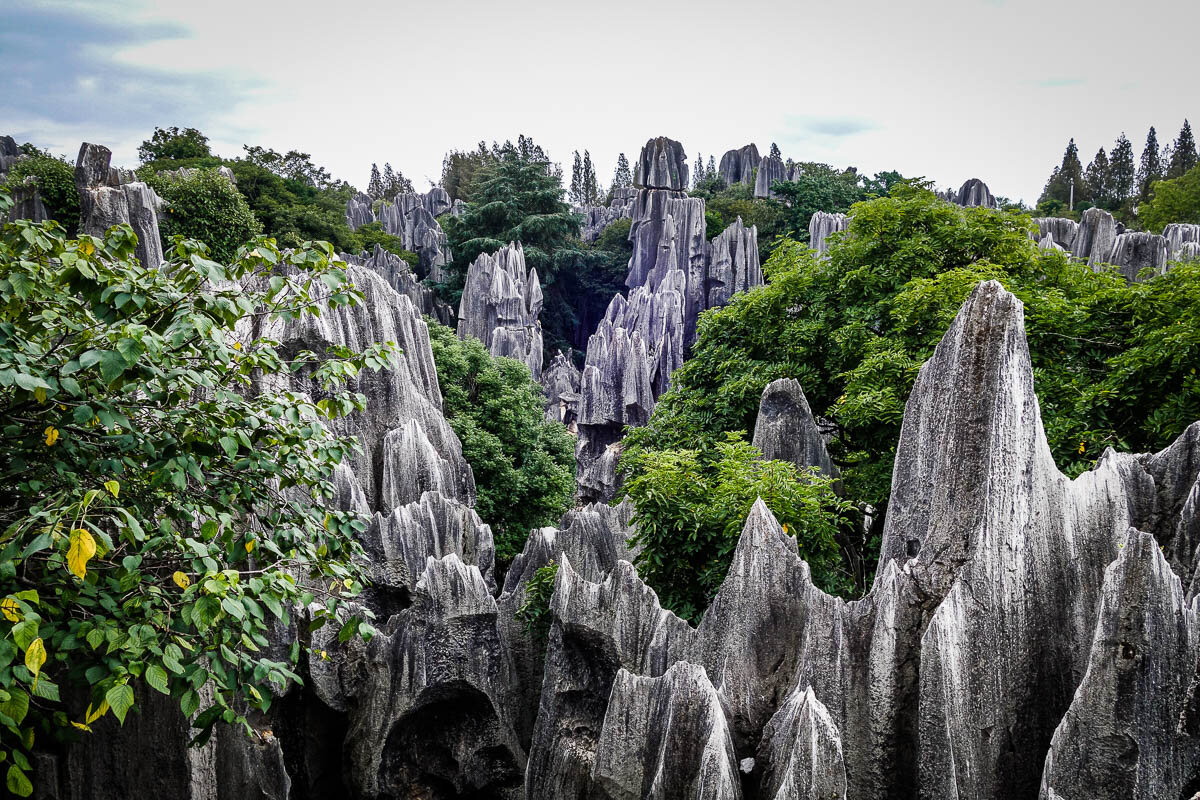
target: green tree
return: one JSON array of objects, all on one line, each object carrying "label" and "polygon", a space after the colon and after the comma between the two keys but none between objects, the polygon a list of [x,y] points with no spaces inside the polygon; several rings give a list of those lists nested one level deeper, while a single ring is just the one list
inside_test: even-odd
[{"label": "green tree", "polygon": [[390,163],[386,163],[383,174],[381,199],[391,202],[401,194],[414,193],[414,188],[412,182],[400,172],[393,169]]},{"label": "green tree", "polygon": [[492,163],[495,157],[482,140],[474,151],[462,151],[452,150],[445,155],[443,162],[441,185],[449,194],[452,199],[460,199],[465,202],[471,199],[475,175],[484,166]]},{"label": "green tree", "polygon": [[[249,317],[291,319],[362,299],[319,243],[283,254],[265,239],[252,243],[227,265],[210,260],[201,244],[183,240],[171,247],[165,268],[146,270],[135,258],[135,234],[123,225],[100,237],[67,238],[58,224],[17,221],[0,232],[0,406],[3,410],[0,504],[0,750],[6,755],[9,789],[27,797],[30,743],[82,735],[95,720],[111,712],[122,723],[134,705],[135,684],[172,696],[206,739],[217,721],[240,723],[251,709],[264,710],[296,677],[299,644],[281,656],[266,651],[271,627],[288,624],[292,609],[318,601],[315,622],[329,621],[362,586],[356,538],[365,521],[335,508],[330,477],[356,444],[331,432],[330,419],[361,409],[365,400],[340,386],[346,376],[393,361],[393,345],[375,345],[365,352],[281,353],[274,342],[246,335]],[[305,369],[327,397],[315,403],[258,379]],[[353,616],[342,633],[370,635],[370,623]]]},{"label": "green tree", "polygon": [[1054,169],[1039,200],[1039,205],[1048,201],[1056,201],[1069,207],[1072,199],[1076,202],[1089,199],[1086,194],[1087,188],[1083,176],[1083,170],[1078,154],[1078,149],[1072,137],[1069,142],[1060,165]]},{"label": "green tree", "polygon": [[1118,208],[1127,205],[1128,201],[1134,197],[1137,188],[1136,181],[1136,169],[1134,161],[1132,145],[1123,132],[1117,139],[1110,156],[1110,179],[1109,183],[1113,201]]},{"label": "green tree", "polygon": [[782,159],[782,155],[780,149],[776,143],[772,142],[769,152],[769,157],[778,159]]},{"label": "green tree", "polygon": [[1087,186],[1088,195],[1096,206],[1112,211],[1112,194],[1110,186],[1110,168],[1108,158],[1104,148],[1100,148],[1096,155],[1085,171],[1084,181]]},{"label": "green tree", "polygon": [[545,421],[541,386],[532,380],[527,366],[512,359],[492,357],[477,339],[459,340],[454,331],[427,318],[435,363],[444,398],[443,412],[462,443],[463,452],[474,473],[477,490],[476,512],[494,528],[497,558],[505,566],[519,552],[532,528],[555,524],[570,505],[574,490],[574,440],[561,423]]},{"label": "green tree", "polygon": [[185,178],[150,177],[150,182],[166,205],[159,215],[164,247],[168,245],[170,237],[177,235],[202,241],[211,248],[215,257],[223,261],[231,260],[243,244],[262,232],[262,225],[255,217],[244,197],[230,181],[215,170],[201,169]]},{"label": "green tree", "polygon": [[726,186],[720,176],[710,176],[697,186],[692,195],[705,199],[706,231],[709,238],[717,235],[740,217],[745,225],[757,227],[760,252],[768,256],[777,238],[791,232],[791,225],[794,218],[793,212],[776,199],[755,199],[752,186],[742,183]]},{"label": "green tree", "polygon": [[775,183],[774,190],[788,210],[786,233],[798,241],[808,241],[808,226],[812,216],[818,211],[833,212],[845,212],[855,203],[866,198],[866,191],[856,170],[852,169],[839,170],[826,164],[806,162],[797,165],[799,169],[793,180]]},{"label": "green tree", "polygon": [[583,166],[581,156],[577,150],[573,154],[574,158],[571,175],[571,180],[568,194],[568,198],[573,204],[580,205],[584,204],[583,193]]},{"label": "green tree", "polygon": [[1150,200],[1139,207],[1139,221],[1147,230],[1160,232],[1170,223],[1200,223],[1200,167],[1193,167],[1190,171],[1178,178],[1156,182],[1153,186]]},{"label": "green tree", "polygon": [[1152,125],[1149,130],[1142,154],[1137,177],[1139,189],[1138,194],[1139,201],[1143,202],[1149,198],[1151,185],[1164,177],[1164,166],[1161,161],[1161,154],[1155,129]]},{"label": "green tree", "polygon": [[583,161],[583,177],[581,183],[581,188],[583,204],[587,206],[593,206],[598,205],[600,198],[600,191],[594,168],[589,151],[585,150]]},{"label": "green tree", "polygon": [[711,454],[688,449],[644,452],[636,456],[634,475],[622,489],[636,504],[634,544],[642,546],[637,561],[639,576],[656,591],[664,607],[693,622],[698,620],[722,584],[744,525],[755,500],[761,498],[798,543],[801,556],[811,565],[815,584],[828,591],[843,594],[850,586],[841,571],[834,535],[839,524],[849,524],[850,506],[835,496],[831,480],[808,471],[800,472],[788,462],[762,460],[760,451],[735,434],[718,443]]},{"label": "green tree", "polygon": [[74,182],[74,164],[64,157],[55,157],[30,145],[26,149],[26,157],[16,162],[7,175],[5,183],[9,188],[15,188],[31,176],[36,182],[40,196],[49,216],[64,226],[71,233],[78,227],[81,211],[78,191]]},{"label": "green tree", "polygon": [[1186,118],[1179,135],[1173,144],[1171,156],[1166,173],[1166,178],[1179,178],[1196,166],[1198,158],[1196,144],[1189,122]]},{"label": "green tree", "polygon": [[367,191],[367,195],[374,200],[379,200],[383,198],[384,192],[382,178],[377,164],[372,163],[371,168]]},{"label": "green tree", "polygon": [[151,137],[140,145],[138,151],[139,157],[143,163],[164,160],[176,160],[212,157],[208,142],[208,138],[195,128],[185,128],[173,127],[164,129],[156,127]]},{"label": "green tree", "polygon": [[611,190],[624,188],[628,188],[632,186],[632,175],[628,160],[624,153],[620,153],[618,157],[611,188]]}]

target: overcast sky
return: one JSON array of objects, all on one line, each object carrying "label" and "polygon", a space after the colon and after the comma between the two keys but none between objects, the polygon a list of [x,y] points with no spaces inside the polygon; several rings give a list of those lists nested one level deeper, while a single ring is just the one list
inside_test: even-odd
[{"label": "overcast sky", "polygon": [[137,145],[157,126],[197,126],[221,156],[237,156],[243,144],[306,151],[336,176],[365,188],[371,162],[391,162],[422,188],[438,178],[445,151],[528,134],[569,170],[572,151],[590,149],[602,181],[609,181],[619,151],[633,159],[646,139],[661,134],[683,141],[690,161],[755,141],[764,155],[773,140],[789,158],[926,176],[946,188],[980,176],[996,194],[1033,203],[1070,136],[1076,137],[1084,163],[1125,130],[1139,154],[1150,124],[1164,142],[1174,138],[1186,116],[1200,123],[1200,94],[1195,57],[1199,0],[852,0],[847,2],[664,0],[543,0],[339,2],[228,0],[72,2],[0,1],[0,132],[73,156],[82,140],[107,144],[120,164],[135,165]]}]

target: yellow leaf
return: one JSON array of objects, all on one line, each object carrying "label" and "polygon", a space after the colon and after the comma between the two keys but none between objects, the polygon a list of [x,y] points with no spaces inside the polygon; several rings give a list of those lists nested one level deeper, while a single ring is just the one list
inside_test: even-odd
[{"label": "yellow leaf", "polygon": [[11,622],[19,622],[22,617],[19,605],[15,599],[11,597],[7,597],[2,601],[0,601],[0,613],[3,613],[4,618]]},{"label": "yellow leaf", "polygon": [[25,654],[25,665],[34,676],[38,676],[41,668],[47,659],[47,655],[43,639],[39,637],[31,642],[28,647]]},{"label": "yellow leaf", "polygon": [[45,403],[47,395],[45,388],[41,387],[37,387],[34,392],[36,400],[40,403]]},{"label": "yellow leaf", "polygon": [[328,513],[324,518],[323,522],[323,526],[327,531],[329,527],[330,516]]},{"label": "yellow leaf", "polygon": [[55,444],[59,437],[59,432],[54,426],[48,426],[44,432],[46,445],[51,446]]},{"label": "yellow leaf", "polygon": [[352,588],[353,584],[352,579],[348,578],[343,580],[343,586],[348,590]]},{"label": "yellow leaf", "polygon": [[87,732],[91,732],[91,727],[83,723],[72,721],[71,724],[75,727],[79,729]]},{"label": "yellow leaf", "polygon": [[326,651],[321,649],[320,654],[322,660],[328,660],[328,656]]},{"label": "yellow leaf", "polygon": [[173,572],[172,578],[176,585],[182,589],[186,589],[190,586],[191,582],[190,578],[184,573],[180,571]]},{"label": "yellow leaf", "polygon": [[240,351],[242,348],[242,344],[240,341],[234,343],[233,346],[234,349]]},{"label": "yellow leaf", "polygon": [[91,241],[85,239],[80,241],[78,249],[86,255],[90,255],[94,253],[95,249]]},{"label": "yellow leaf", "polygon": [[95,709],[89,704],[85,716],[85,722],[89,725],[107,713],[110,707],[108,702],[105,698],[101,703],[99,707]]},{"label": "yellow leaf", "polygon": [[111,493],[114,498],[119,496],[120,485],[118,481],[114,480],[109,480],[104,483],[104,487]]},{"label": "yellow leaf", "polygon": [[789,531],[789,529],[787,525],[787,524],[782,524],[782,530],[786,535]]},{"label": "yellow leaf", "polygon": [[1080,454],[1084,454],[1086,449],[1086,445],[1085,442],[1081,442],[1078,449],[1078,453]]},{"label": "yellow leaf", "polygon": [[245,544],[245,549],[247,553],[251,553],[255,547],[255,540],[248,540]]},{"label": "yellow leaf", "polygon": [[78,578],[83,579],[86,575],[88,562],[95,554],[97,549],[96,542],[89,532],[83,529],[73,529],[69,538],[71,542],[67,555],[67,562],[68,570]]}]

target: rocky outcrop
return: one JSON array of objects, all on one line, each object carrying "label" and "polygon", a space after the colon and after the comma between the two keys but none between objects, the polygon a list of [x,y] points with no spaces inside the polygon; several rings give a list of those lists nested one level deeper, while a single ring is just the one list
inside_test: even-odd
[{"label": "rocky outcrop", "polygon": [[357,256],[343,253],[339,256],[346,262],[370,269],[382,276],[387,283],[399,293],[407,296],[420,313],[432,317],[442,325],[452,326],[456,323],[454,311],[437,297],[434,291],[419,280],[406,260],[376,244],[369,255],[365,252]]},{"label": "rocky outcrop", "polygon": [[[48,212],[41,198],[38,182],[35,176],[30,175],[23,179],[18,185],[8,187],[13,204],[6,217],[6,221],[14,221],[20,219],[25,219],[36,223],[45,221],[50,218]],[[0,174],[0,180],[3,180],[3,174]]]},{"label": "rocky outcrop", "polygon": [[609,225],[620,219],[630,218],[632,213],[638,192],[637,188],[628,187],[615,189],[610,203],[606,206],[580,207],[574,210],[583,216],[580,236],[584,241],[589,242],[595,241]]},{"label": "rocky outcrop", "polygon": [[1041,217],[1032,219],[1039,229],[1036,238],[1041,245],[1049,237],[1051,244],[1064,251],[1071,252],[1080,226],[1076,221],[1064,218]]},{"label": "rocky outcrop", "polygon": [[800,383],[793,379],[779,379],[771,383],[764,389],[754,430],[752,442],[762,453],[764,459],[788,461],[801,469],[814,467],[825,475],[837,478],[840,472],[828,454],[824,438],[815,421]]},{"label": "rocky outcrop", "polygon": [[14,138],[5,134],[0,137],[0,180],[4,179],[15,164],[22,156],[21,152]]},{"label": "rocky outcrop", "polygon": [[546,420],[554,422],[562,422],[572,433],[577,431],[576,424],[579,414],[580,389],[581,375],[580,371],[574,364],[570,353],[564,355],[560,350],[542,372],[541,381],[546,399]]},{"label": "rocky outcrop", "polygon": [[718,168],[718,172],[725,185],[731,186],[737,183],[741,183],[752,186],[755,181],[755,171],[759,169],[762,160],[756,145],[752,143],[738,149],[727,151],[721,158]]},{"label": "rocky outcrop", "polygon": [[789,179],[789,170],[787,165],[779,158],[768,156],[763,158],[758,170],[754,187],[754,197],[759,198],[773,198],[775,194],[770,187],[775,183]]},{"label": "rocky outcrop", "polygon": [[998,208],[999,204],[991,193],[986,183],[977,178],[970,178],[956,192],[952,189],[938,192],[938,196],[942,199],[961,206],[970,207]]},{"label": "rocky outcrop", "polygon": [[757,228],[753,226],[746,228],[740,216],[735,221],[711,241],[706,248],[707,268],[705,278],[706,298],[703,306],[707,309],[725,305],[735,293],[751,289],[763,283],[763,278],[757,240]]},{"label": "rocky outcrop", "polygon": [[109,227],[120,224],[129,224],[138,238],[137,257],[146,268],[156,268],[164,261],[157,214],[162,201],[148,185],[140,181],[122,182],[122,174],[110,165],[112,151],[100,145],[83,143],[76,162],[75,181],[81,203],[81,233],[102,237]]},{"label": "rocky outcrop", "polygon": [[666,137],[657,137],[649,140],[642,149],[639,159],[635,167],[634,186],[640,189],[659,189],[683,192],[689,188],[689,172],[685,153],[680,143]]},{"label": "rocky outcrop", "polygon": [[[921,373],[906,409],[875,586],[863,600],[846,603],[816,589],[794,543],[760,502],[750,514],[724,584],[696,629],[660,608],[655,596],[624,563],[600,583],[584,580],[563,560],[552,605],[554,621],[526,785],[531,797],[574,796],[599,788],[595,765],[610,762],[612,700],[620,672],[656,680],[678,663],[700,664],[724,706],[734,752],[757,796],[779,796],[780,787],[818,784],[839,796],[844,765],[844,796],[857,798],[914,797],[1026,798],[1036,795],[1054,732],[1078,698],[1102,615],[1105,569],[1121,552],[1130,524],[1143,524],[1161,545],[1195,524],[1196,504],[1183,501],[1200,468],[1185,479],[1191,444],[1179,443],[1158,456],[1108,458],[1072,482],[1056,470],[1042,429],[1019,302],[993,281],[977,287]],[[631,713],[617,751],[625,763],[654,763],[653,744],[639,745],[638,716]],[[1170,757],[1153,756],[1157,764],[1179,764],[1172,775],[1194,776],[1200,767],[1188,746],[1169,744]],[[788,724],[800,731],[818,757],[796,759],[792,736],[777,733]],[[802,725],[798,707],[809,693],[828,713],[813,711]],[[1120,464],[1137,465],[1148,478],[1132,482]],[[1164,688],[1179,702],[1183,678]],[[1128,793],[1112,792],[1079,796],[1126,797]],[[1138,607],[1130,592],[1123,605]],[[1190,681],[1189,666],[1176,671]]]},{"label": "rocky outcrop", "polygon": [[356,194],[348,201],[346,213],[347,224],[354,229],[371,222],[380,222],[386,233],[401,238],[404,248],[418,254],[420,276],[435,283],[442,282],[445,278],[443,267],[453,259],[446,236],[436,217],[453,209],[448,193],[442,187],[434,187],[425,194],[409,193],[398,195],[393,202],[380,202],[376,211],[376,204],[368,195]]},{"label": "rocky outcrop", "polygon": [[1142,270],[1147,269],[1152,270],[1152,274],[1160,274],[1166,269],[1168,254],[1167,240],[1162,236],[1145,232],[1131,232],[1127,231],[1117,236],[1107,262],[1118,267],[1122,275],[1130,282],[1137,281]]},{"label": "rocky outcrop", "polygon": [[759,796],[773,800],[800,800],[824,798],[831,800],[847,800],[847,782],[840,735],[828,711],[809,686],[792,692],[765,728],[757,760],[767,765],[762,778]]},{"label": "rocky outcrop", "polygon": [[1107,262],[1111,254],[1118,235],[1117,223],[1110,213],[1098,208],[1090,208],[1083,213],[1071,250],[1072,256],[1092,266]]},{"label": "rocky outcrop", "polygon": [[534,381],[540,380],[543,361],[543,342],[541,324],[538,318],[542,307],[543,297],[536,270],[526,267],[523,248],[519,242],[510,244],[493,254],[480,254],[469,267],[458,312],[458,334],[460,338],[473,337],[484,343],[493,356],[512,358],[528,365]]},{"label": "rocky outcrop", "polygon": [[830,235],[844,231],[848,229],[850,220],[847,215],[840,213],[829,213],[818,211],[811,217],[809,225],[809,247],[822,256],[828,252]]},{"label": "rocky outcrop", "polygon": [[1166,226],[1163,232],[1163,236],[1166,240],[1168,251],[1168,258],[1173,261],[1185,259],[1184,252],[1189,244],[1200,246],[1200,224],[1173,223]]}]

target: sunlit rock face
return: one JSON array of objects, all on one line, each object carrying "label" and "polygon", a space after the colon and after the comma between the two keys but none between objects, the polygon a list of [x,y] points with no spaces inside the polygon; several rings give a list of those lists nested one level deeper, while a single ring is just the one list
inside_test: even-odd
[{"label": "sunlit rock face", "polygon": [[829,213],[818,211],[811,217],[809,225],[809,247],[821,255],[827,254],[830,243],[829,237],[833,234],[842,232],[848,229],[850,220],[846,214],[840,213]]},{"label": "sunlit rock face", "polygon": [[153,190],[144,182],[127,180],[131,175],[122,173],[111,166],[111,150],[100,145],[83,143],[78,154],[75,170],[75,181],[82,205],[80,232],[101,237],[112,225],[129,224],[138,238],[137,257],[146,268],[156,268],[163,262],[163,254],[157,216],[161,201]]},{"label": "sunlit rock face", "polygon": [[757,146],[752,143],[741,148],[727,151],[721,158],[718,167],[718,173],[725,184],[729,186],[739,183],[754,185],[755,177],[755,171],[759,168],[762,161]]},{"label": "sunlit rock face", "polygon": [[455,315],[453,310],[437,298],[433,290],[422,283],[408,263],[399,256],[382,248],[379,244],[375,244],[370,254],[365,252],[357,255],[343,253],[339,256],[346,262],[371,269],[382,276],[387,283],[400,294],[407,296],[420,313],[435,318],[441,325],[455,325]]},{"label": "sunlit rock face", "polygon": [[535,382],[541,378],[543,360],[543,343],[541,323],[538,318],[543,304],[543,295],[536,270],[527,267],[521,243],[511,243],[493,254],[481,253],[469,267],[458,312],[458,334],[460,338],[472,337],[484,343],[492,355],[514,359],[527,364]]},{"label": "sunlit rock face", "polygon": [[970,178],[956,191],[952,189],[938,192],[938,196],[944,200],[966,207],[998,208],[999,205],[986,183],[977,178]]},{"label": "sunlit rock face", "polygon": [[347,204],[346,220],[351,230],[372,222],[380,222],[386,233],[401,238],[404,248],[418,254],[420,277],[435,283],[443,282],[446,277],[444,268],[453,258],[444,231],[436,218],[442,214],[455,213],[456,207],[451,203],[448,193],[441,186],[434,186],[427,194],[409,193],[399,195],[391,202],[375,202],[369,196],[360,193],[351,197]]},{"label": "sunlit rock face", "polygon": [[638,161],[638,192],[633,204],[630,237],[633,247],[626,284],[630,294],[614,297],[595,333],[590,337],[579,385],[577,461],[578,496],[585,501],[611,499],[617,488],[616,468],[623,425],[645,425],[659,396],[669,388],[670,376],[682,363],[693,342],[700,313],[726,303],[732,295],[763,283],[755,227],[745,227],[740,218],[709,242],[707,238],[703,199],[684,196],[687,180],[686,155],[680,143],[661,137],[648,141]]}]

